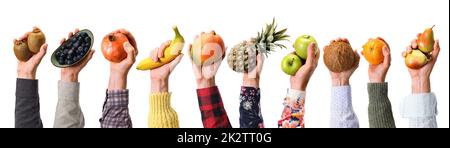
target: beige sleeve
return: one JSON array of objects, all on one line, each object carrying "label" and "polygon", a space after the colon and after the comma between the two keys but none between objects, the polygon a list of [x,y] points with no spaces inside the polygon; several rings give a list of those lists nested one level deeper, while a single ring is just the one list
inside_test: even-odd
[{"label": "beige sleeve", "polygon": [[80,85],[79,83],[67,82],[59,81],[58,84],[58,101],[55,114],[54,127],[55,128],[83,128],[85,123],[84,122],[84,116],[80,107],[79,100],[79,89]]}]

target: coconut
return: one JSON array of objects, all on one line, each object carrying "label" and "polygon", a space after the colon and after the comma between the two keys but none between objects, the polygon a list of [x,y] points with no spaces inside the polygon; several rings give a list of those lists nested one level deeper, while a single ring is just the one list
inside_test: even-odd
[{"label": "coconut", "polygon": [[329,45],[325,47],[324,48],[324,62],[327,67],[330,71],[339,73],[340,72],[346,71],[350,69],[355,65],[357,58],[351,46],[348,42],[340,41],[334,41]]}]

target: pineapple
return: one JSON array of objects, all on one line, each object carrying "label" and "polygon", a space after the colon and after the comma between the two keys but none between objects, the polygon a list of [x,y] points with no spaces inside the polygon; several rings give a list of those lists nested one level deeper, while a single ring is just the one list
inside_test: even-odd
[{"label": "pineapple", "polygon": [[279,31],[276,31],[277,25],[275,24],[275,20],[274,18],[272,24],[266,24],[266,27],[260,32],[258,32],[257,38],[252,38],[248,41],[244,41],[234,46],[228,54],[227,59],[228,64],[232,70],[241,73],[247,73],[251,71],[256,67],[257,63],[256,59],[258,54],[262,53],[266,56],[276,49],[277,47],[282,48],[287,48],[283,45],[275,42],[280,41],[287,40],[289,36],[285,34],[287,29],[283,29]]}]

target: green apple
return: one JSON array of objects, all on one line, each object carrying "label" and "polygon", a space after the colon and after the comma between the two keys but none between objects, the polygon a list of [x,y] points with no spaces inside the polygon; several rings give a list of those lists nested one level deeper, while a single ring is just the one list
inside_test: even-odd
[{"label": "green apple", "polygon": [[300,35],[296,40],[294,44],[294,47],[296,51],[296,54],[301,58],[305,60],[307,59],[307,51],[309,44],[313,42],[313,43],[317,44],[316,45],[314,50],[316,54],[318,49],[317,42],[313,36],[307,35]]},{"label": "green apple", "polygon": [[299,69],[302,65],[301,59],[294,53],[289,53],[291,54],[286,55],[283,59],[281,63],[281,67],[283,71],[284,72],[289,75],[294,76]]}]

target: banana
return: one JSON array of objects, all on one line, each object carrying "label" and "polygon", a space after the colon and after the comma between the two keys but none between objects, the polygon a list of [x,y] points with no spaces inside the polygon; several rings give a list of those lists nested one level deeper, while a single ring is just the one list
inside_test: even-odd
[{"label": "banana", "polygon": [[179,55],[180,55],[185,42],[183,36],[180,34],[178,29],[176,25],[175,27],[174,25],[173,30],[175,32],[175,36],[170,45],[164,50],[164,54],[163,57],[159,58],[159,61],[153,61],[153,59],[149,57],[144,59],[137,65],[137,69],[140,70],[151,70],[159,67],[172,61]]}]

